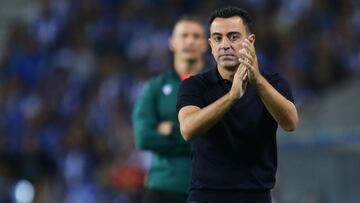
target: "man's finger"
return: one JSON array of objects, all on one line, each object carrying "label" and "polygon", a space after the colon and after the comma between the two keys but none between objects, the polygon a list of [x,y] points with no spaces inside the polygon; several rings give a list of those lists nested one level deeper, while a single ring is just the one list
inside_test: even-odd
[{"label": "man's finger", "polygon": [[247,70],[245,76],[244,74],[244,79],[242,80],[242,84],[243,90],[245,90],[247,86],[248,82],[248,77],[247,76],[248,74]]},{"label": "man's finger", "polygon": [[247,44],[246,44],[243,46],[246,51],[253,57],[255,57],[255,51]]},{"label": "man's finger", "polygon": [[245,74],[247,74],[247,69],[245,65],[241,64],[240,64],[236,73],[235,72],[234,78],[238,78],[236,79],[240,81],[238,82],[242,82],[244,77],[245,77]]},{"label": "man's finger", "polygon": [[239,74],[240,78],[243,78],[244,75],[247,71],[247,69],[245,65],[241,64],[240,65],[239,69],[240,67],[241,69]]},{"label": "man's finger", "polygon": [[254,61],[252,56],[247,52],[246,53],[245,49],[243,49],[239,51],[239,57],[241,57],[248,61],[250,64],[253,64],[253,60]]},{"label": "man's finger", "polygon": [[243,82],[247,80],[247,78],[248,72],[246,71],[242,78]]},{"label": "man's finger", "polygon": [[255,55],[255,48],[250,42],[248,39],[246,39],[243,41],[243,45],[246,50],[251,54],[251,56],[255,57],[256,53]]},{"label": "man's finger", "polygon": [[239,62],[246,67],[250,69],[253,69],[252,65],[247,61],[241,58],[239,58]]}]

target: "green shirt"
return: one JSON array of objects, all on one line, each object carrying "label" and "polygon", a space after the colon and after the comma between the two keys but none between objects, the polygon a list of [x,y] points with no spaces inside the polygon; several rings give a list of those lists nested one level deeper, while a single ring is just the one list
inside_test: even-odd
[{"label": "green shirt", "polygon": [[[191,163],[190,158],[190,145],[183,140],[180,132],[178,118],[176,108],[177,95],[179,86],[181,81],[175,70],[171,70],[160,75],[152,79],[145,84],[143,92],[141,96],[136,103],[134,108],[132,117],[135,134],[135,139],[137,148],[151,151],[153,155],[151,166],[148,176],[146,187],[167,191],[183,193],[187,193],[190,182]],[[167,137],[158,132],[157,127],[160,121],[170,121],[175,124],[171,134]]]}]

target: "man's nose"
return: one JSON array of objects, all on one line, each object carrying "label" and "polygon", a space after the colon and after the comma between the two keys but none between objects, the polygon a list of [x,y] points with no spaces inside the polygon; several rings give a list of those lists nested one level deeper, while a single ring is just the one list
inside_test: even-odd
[{"label": "man's nose", "polygon": [[220,46],[220,48],[223,49],[229,49],[231,46],[230,41],[226,38],[225,38],[221,41]]},{"label": "man's nose", "polygon": [[189,45],[194,43],[195,42],[195,38],[193,37],[187,37],[185,41],[185,43]]}]

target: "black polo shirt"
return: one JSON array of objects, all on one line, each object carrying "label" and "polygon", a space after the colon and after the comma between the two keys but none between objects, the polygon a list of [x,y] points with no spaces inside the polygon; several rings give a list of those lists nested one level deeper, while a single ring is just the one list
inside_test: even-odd
[{"label": "black polo shirt", "polygon": [[[249,84],[243,97],[237,101],[225,115],[220,119],[218,123],[205,134],[191,140],[192,160],[192,174],[189,200],[206,201],[210,200],[215,201],[223,195],[229,197],[228,193],[232,191],[239,194],[265,191],[267,195],[269,191],[274,185],[277,166],[277,154],[276,139],[277,123],[267,110],[260,98],[254,86]],[[211,104],[223,96],[230,91],[232,83],[230,81],[222,79],[216,67],[206,72],[189,78],[182,82],[178,94],[177,108],[178,112],[183,106],[194,105],[202,108]],[[293,102],[291,89],[287,81],[277,73],[270,74],[262,72],[262,74],[273,87],[289,100]]]}]

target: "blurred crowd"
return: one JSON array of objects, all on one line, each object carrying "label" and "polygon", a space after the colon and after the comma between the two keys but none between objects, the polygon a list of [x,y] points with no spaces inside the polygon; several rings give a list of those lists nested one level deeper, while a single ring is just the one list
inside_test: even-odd
[{"label": "blurred crowd", "polygon": [[[261,68],[281,71],[288,79],[293,86],[297,105],[301,107],[315,100],[323,91],[352,76],[360,76],[360,2],[356,0],[255,0],[229,1],[225,4],[219,0],[200,1],[196,0],[76,0],[38,0],[39,10],[34,19],[23,19],[10,24],[5,50],[0,65],[0,202],[16,202],[17,183],[22,180],[28,180],[34,189],[36,202],[54,202],[77,203],[83,202],[136,203],[141,193],[146,171],[147,158],[134,149],[133,133],[130,120],[132,107],[141,91],[144,81],[162,71],[172,68],[172,59],[168,47],[168,41],[174,21],[183,14],[194,14],[207,21],[208,16],[214,8],[226,5],[236,5],[247,9],[255,20],[256,48]],[[208,69],[215,65],[209,51],[206,56]]]}]

